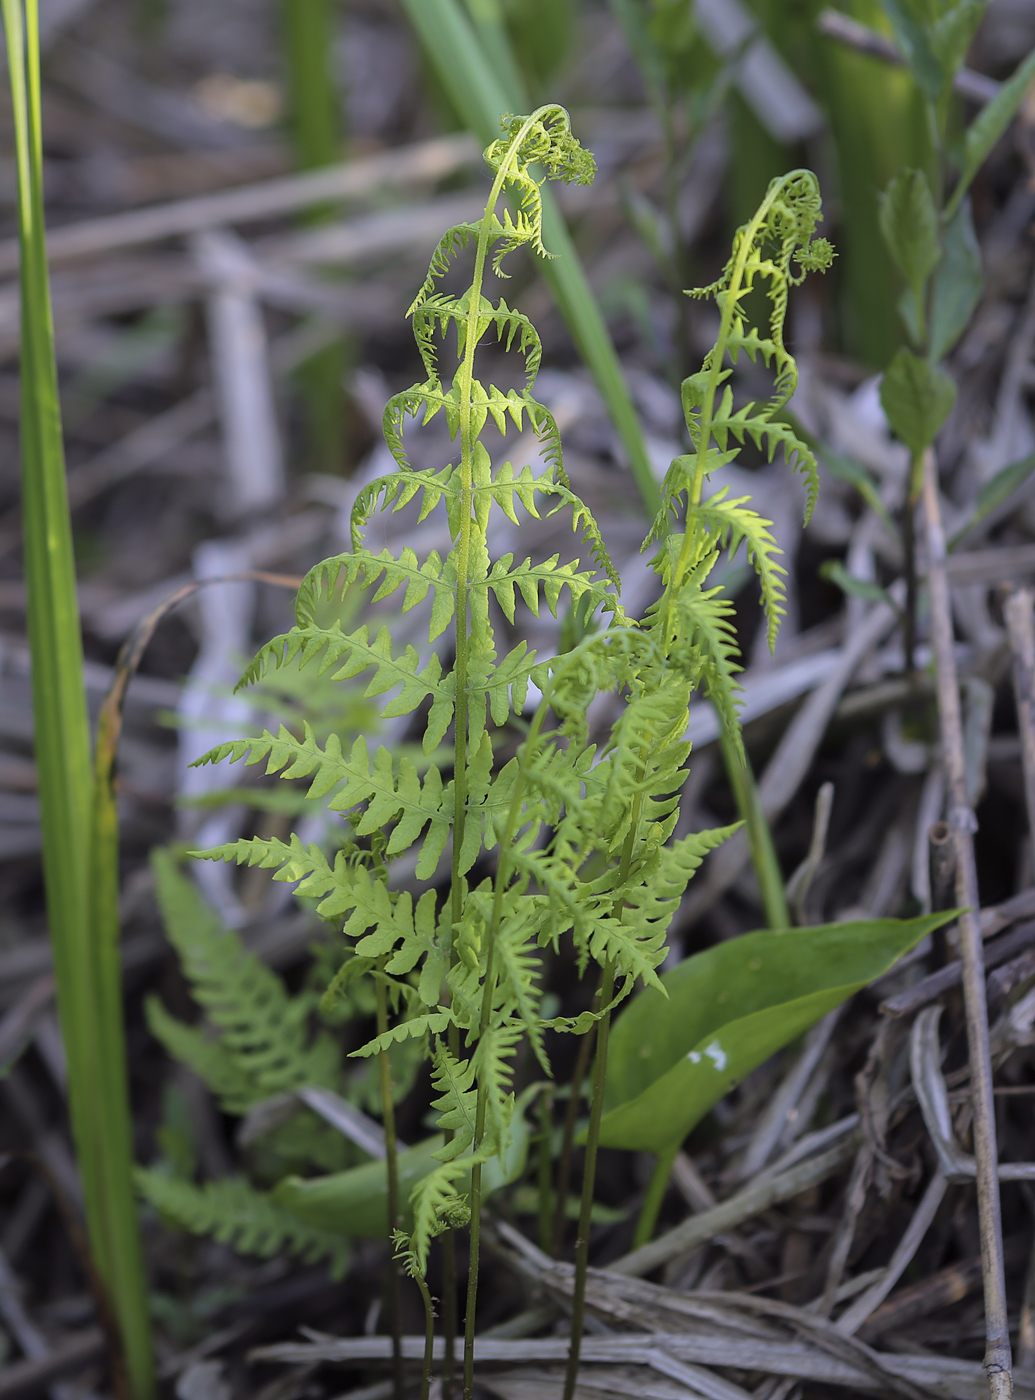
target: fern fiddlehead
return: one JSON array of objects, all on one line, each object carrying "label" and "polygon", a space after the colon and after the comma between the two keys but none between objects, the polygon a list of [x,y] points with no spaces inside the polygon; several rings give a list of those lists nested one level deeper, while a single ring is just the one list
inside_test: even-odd
[{"label": "fern fiddlehead", "polygon": [[[734,455],[728,439],[791,444],[774,414],[793,389],[794,369],[781,337],[793,256],[802,268],[824,261],[821,246],[809,240],[819,212],[814,179],[803,171],[772,189],[761,214],[742,233],[716,294],[724,311],[721,340],[685,395],[693,454],[673,464],[653,531],[662,594],[641,625],[624,616],[615,572],[595,520],[567,482],[556,424],[532,393],[542,351],[528,318],[482,290],[508,253],[523,247],[544,258],[538,166],[549,177],[587,182],[594,162],[572,136],[564,109],[550,104],[524,118],[507,118],[485,157],[495,176],[483,218],[445,233],[410,312],[426,379],[388,402],[384,422],[395,469],[359,496],[352,516],[352,549],[313,568],[298,594],[295,627],[263,648],[243,683],[290,661],[344,681],[367,675],[366,693],[387,717],[422,713],[424,751],[433,760],[423,777],[406,756],[285,731],[223,745],[200,761],[240,760],[309,784],[348,824],[340,850],[332,854],[292,839],[245,839],[200,855],[270,868],[339,925],[407,1012],[355,1054],[386,1054],[391,1043],[415,1036],[427,1046],[444,1144],[411,1195],[414,1228],[405,1245],[406,1267],[424,1277],[431,1240],[468,1211],[460,1189],[470,1181],[471,1265],[465,1333],[465,1395],[471,1395],[482,1172],[507,1180],[515,1055],[524,1039],[547,1071],[545,1032],[599,1032],[597,1084],[602,1077],[610,1012],[637,980],[656,985],[667,926],[701,860],[731,829],[673,839],[689,747],[684,737],[690,696],[700,686],[713,696],[736,735],[736,642],[728,604],[707,581],[721,550],[747,544],[774,628],[779,616],[778,572],[767,522],[722,494],[702,502],[703,478]],[[352,590],[378,603],[404,589],[402,610],[425,609],[429,648],[452,627],[453,664],[395,647],[389,626],[348,630],[321,622],[321,603]],[[590,550],[594,565],[489,556],[490,514],[537,519],[565,509]],[[498,657],[490,603],[513,623],[518,598],[537,616],[544,601],[555,616],[565,596],[584,633],[593,614],[605,625],[556,658],[541,660],[522,642]],[[594,961],[604,972],[599,1008],[576,1018],[542,1018],[539,953],[570,942],[581,973]],[[444,509],[452,545],[445,556],[368,550],[363,529],[374,511],[400,511],[412,502],[421,518]],[[776,366],[777,390],[767,406],[733,412],[723,360],[742,351]],[[458,460],[434,472],[410,464],[402,443],[406,420],[444,413]],[[482,435],[528,421],[542,444],[543,469],[492,460]],[[493,331],[499,344],[524,358],[525,386],[505,391],[476,379],[476,352]],[[759,276],[774,289],[768,336],[746,328],[738,305]],[[621,710],[603,743],[591,743],[586,711],[600,691],[618,693]],[[533,693],[541,697],[512,759],[499,765],[494,747]],[[455,298],[440,286],[455,257],[474,246],[474,273],[467,291]],[[457,368],[448,383],[439,374],[437,340],[452,327],[457,331]],[[412,851],[420,895],[392,887],[391,864]],[[685,496],[687,521],[681,534],[665,532]],[[503,194],[513,197],[512,211],[496,212]]]}]

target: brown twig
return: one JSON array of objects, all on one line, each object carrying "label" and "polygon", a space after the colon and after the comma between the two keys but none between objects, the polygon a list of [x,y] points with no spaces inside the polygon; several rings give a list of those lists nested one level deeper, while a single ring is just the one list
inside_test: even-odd
[{"label": "brown twig", "polygon": [[650,1273],[654,1268],[781,1202],[792,1198],[829,1177],[855,1155],[859,1138],[850,1132],[843,1140],[818,1156],[799,1163],[780,1173],[762,1175],[758,1180],[711,1210],[692,1216],[647,1244],[623,1257],[609,1267],[612,1272],[636,1276]]},{"label": "brown twig", "polygon": [[934,451],[928,450],[924,464],[923,503],[928,552],[928,581],[931,615],[931,636],[936,664],[937,692],[948,800],[948,818],[956,848],[956,900],[964,912],[958,921],[974,1114],[973,1129],[985,1305],[986,1352],[984,1360],[992,1400],[1005,1400],[1012,1395],[1011,1350],[1008,1329],[991,1066],[977,876],[973,838],[976,821],[967,802],[963,735],[948,582],[945,568],[946,546],[940,511]]},{"label": "brown twig", "polygon": [[1030,588],[1020,588],[1010,593],[1005,601],[1003,610],[1011,645],[1018,731],[1020,740],[1029,836],[1035,858],[1035,592]]}]

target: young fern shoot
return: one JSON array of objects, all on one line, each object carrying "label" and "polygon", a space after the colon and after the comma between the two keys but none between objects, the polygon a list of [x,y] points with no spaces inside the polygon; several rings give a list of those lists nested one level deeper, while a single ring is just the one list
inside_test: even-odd
[{"label": "young fern shoot", "polygon": [[[426,378],[388,402],[384,432],[397,466],[361,494],[353,511],[351,549],[314,567],[298,592],[295,627],[260,650],[242,685],[291,660],[344,680],[372,671],[366,695],[383,698],[383,716],[420,715],[426,772],[402,754],[282,731],[223,745],[201,761],[244,760],[286,777],[311,779],[310,791],[348,819],[334,855],[293,838],[240,840],[202,855],[271,868],[354,940],[354,953],[326,993],[332,1000],[363,958],[389,986],[402,1015],[356,1054],[385,1056],[393,1043],[415,1036],[427,1046],[443,1147],[411,1194],[408,1235],[392,1239],[409,1274],[424,1281],[432,1238],[470,1218],[464,1389],[471,1396],[483,1170],[506,1176],[514,1115],[514,1060],[524,1042],[548,1075],[546,1031],[586,1034],[599,1025],[602,1051],[612,1008],[638,982],[657,986],[667,927],[696,868],[732,828],[673,838],[689,749],[685,736],[690,695],[702,685],[724,710],[731,733],[736,733],[735,644],[729,606],[706,581],[721,551],[746,539],[774,621],[780,605],[768,526],[740,501],[701,500],[703,477],[733,456],[728,438],[764,435],[772,445],[790,440],[771,416],[792,386],[793,365],[779,338],[791,256],[820,265],[824,253],[808,243],[819,211],[814,179],[801,173],[770,198],[762,225],[739,244],[719,294],[726,297],[723,342],[705,368],[714,380],[688,392],[695,455],[672,465],[655,529],[662,594],[642,625],[624,615],[617,576],[596,522],[565,476],[557,424],[532,394],[540,358],[539,336],[525,316],[483,290],[508,253],[523,247],[544,258],[540,177],[589,182],[594,160],[574,140],[564,108],[550,104],[523,118],[504,118],[503,134],[484,154],[495,177],[482,219],[447,231],[410,312]],[[512,525],[567,510],[593,561],[491,557],[489,522],[501,512]],[[540,952],[564,942],[584,974],[592,961],[604,971],[600,1009],[570,1018],[541,1015]],[[537,617],[544,601],[555,617],[562,604],[599,626],[557,657],[541,659],[521,640],[500,658],[492,606],[512,625],[520,601]],[[346,630],[319,620],[347,589],[370,591],[372,605],[402,592],[401,611],[426,610],[428,648],[396,648],[389,628]],[[399,511],[412,503],[419,523],[443,508],[451,541],[448,553],[371,552],[363,529],[375,511]],[[761,353],[778,368],[778,395],[764,409],[733,415],[726,396],[714,407],[725,350]],[[442,413],[458,449],[457,460],[435,471],[411,466],[402,443],[405,422]],[[542,443],[542,469],[493,460],[483,438],[491,422],[501,433],[528,421]],[[526,385],[505,391],[476,377],[477,352],[490,335],[523,358]],[[784,289],[768,338],[745,330],[736,302],[760,273]],[[586,711],[601,691],[620,696],[619,714],[601,743],[591,741]],[[460,252],[474,247],[474,278],[460,297],[443,290],[442,278]],[[438,372],[438,337],[456,327],[458,367],[447,381]],[[418,895],[392,885],[393,862],[415,852]],[[685,494],[688,523],[682,535],[664,533]],[[435,647],[451,626],[453,662],[445,668]],[[770,261],[761,250],[774,237],[781,251]]]}]

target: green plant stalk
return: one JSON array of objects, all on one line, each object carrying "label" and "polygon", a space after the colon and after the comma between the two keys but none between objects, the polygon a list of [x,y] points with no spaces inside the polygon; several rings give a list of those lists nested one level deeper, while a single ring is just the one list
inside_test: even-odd
[{"label": "green plant stalk", "polygon": [[748,759],[740,754],[723,726],[719,739],[723,759],[739,813],[744,823],[763,906],[767,926],[771,928],[789,928],[790,922],[785,887],[769,825],[762,807],[757,785]]},{"label": "green plant stalk", "polygon": [[466,9],[471,23],[485,52],[504,88],[514,96],[521,110],[527,110],[530,104],[521,71],[516,61],[502,17],[498,0],[465,0]]},{"label": "green plant stalk", "polygon": [[922,490],[924,454],[920,453],[912,455],[909,474],[907,496],[903,509],[902,522],[902,531],[906,596],[903,624],[904,669],[908,677],[914,673],[919,589],[916,555],[916,516]]},{"label": "green plant stalk", "polygon": [[[646,511],[652,517],[660,506],[660,494],[641,429],[607,327],[552,192],[542,189],[544,242],[558,258],[543,265],[542,273],[553,291],[578,351],[593,374],[625,453]],[[522,93],[510,91],[493,66],[468,19],[455,0],[401,0],[443,84],[469,128],[488,143],[497,137],[501,112],[523,110]]]},{"label": "green plant stalk", "polygon": [[104,826],[92,833],[93,788],[73,550],[68,505],[46,257],[43,207],[38,15],[35,1],[2,0],[15,128],[22,305],[21,393],[23,508],[29,635],[33,675],[33,707],[47,905],[58,988],[58,1006],[69,1063],[69,1105],[84,1194],[90,1243],[119,1327],[130,1385],[137,1400],[150,1400],[155,1384],[146,1286],[132,1189],[127,1075],[122,1037],[117,905],[117,818],[100,797]]},{"label": "green plant stalk", "polygon": [[[392,1241],[399,1226],[400,1211],[397,1138],[395,1124],[393,1091],[389,1050],[385,1049],[379,1055],[379,1076],[386,1154],[388,1241]],[[394,1252],[389,1250],[387,1299],[392,1342],[392,1375],[394,1400],[405,1400],[405,1379],[403,1366],[400,1303],[399,1272]],[[377,1035],[384,1035],[388,1029],[387,989],[383,977],[377,976],[376,981],[376,1015]]]},{"label": "green plant stalk", "polygon": [[[333,49],[333,10],[330,0],[280,0],[288,92],[287,122],[297,168],[310,171],[340,160],[342,131],[338,95],[330,60]],[[346,447],[344,423],[345,405],[343,386],[350,352],[343,338],[326,345],[298,368],[298,378],[305,401],[309,439],[320,470],[333,474],[342,471]],[[304,222],[320,224],[335,216],[335,207],[329,204],[306,212]]]},{"label": "green plant stalk", "polygon": [[433,1369],[435,1330],[435,1317],[433,1301],[425,1279],[417,1272],[412,1275],[421,1294],[425,1316],[425,1343],[422,1370],[420,1400],[429,1400]]},{"label": "green plant stalk", "polygon": [[340,129],[337,96],[330,66],[333,36],[331,0],[281,0],[282,22],[288,83],[288,124],[298,164],[303,169],[311,169],[332,163],[339,158]]},{"label": "green plant stalk", "polygon": [[[456,562],[455,657],[454,839],[453,843],[451,897],[454,928],[462,916],[465,882],[460,871],[469,790],[467,760],[468,735],[469,589],[470,546],[473,503],[473,461],[476,436],[471,414],[475,355],[479,340],[479,313],[490,232],[488,221],[483,219],[478,238],[464,340],[463,357],[457,371],[460,408],[461,467],[460,526]],[[473,1400],[474,1336],[479,1264],[482,1173],[480,1161],[472,1167],[471,1192],[470,1253],[465,1322],[464,1366],[464,1400]],[[494,929],[489,931],[486,976],[481,1012],[481,1032],[489,1026],[494,991]],[[477,1152],[484,1134],[486,1111],[485,1090],[478,1088],[474,1145]],[[503,162],[491,188],[486,207],[493,210],[504,189],[508,164]],[[501,855],[497,871],[505,864]]]},{"label": "green plant stalk", "polygon": [[[608,1008],[602,1015],[597,1028],[597,1048],[591,1109],[587,1137],[576,1252],[569,1353],[566,1370],[563,1400],[573,1400],[578,1375],[585,1314],[585,1299],[596,1166],[603,1106],[603,1096],[611,1015]],[[601,993],[601,1005],[607,1009],[613,998],[615,973],[613,964],[609,964],[605,970]]]},{"label": "green plant stalk", "polygon": [[[595,1027],[581,1038],[571,1081],[563,1128],[561,1150],[558,1163],[553,1225],[550,1251],[555,1258],[560,1255],[565,1233],[567,1201],[570,1190],[574,1141],[583,1082],[589,1067],[595,1041]],[[601,986],[594,997],[591,1009],[595,1012],[600,1006]]]},{"label": "green plant stalk", "polygon": [[648,1243],[653,1237],[660,1211],[680,1144],[676,1141],[669,1150],[658,1155],[638,1219],[634,1235],[632,1248],[636,1249]]},{"label": "green plant stalk", "polygon": [[[510,849],[516,836],[526,784],[523,772],[515,782],[495,875],[493,911],[487,937],[486,969],[480,1013],[479,1039],[484,1036],[489,1027],[496,990],[496,945],[502,914],[503,899],[511,873]],[[482,1162],[477,1160],[472,1168],[471,1183],[470,1255],[465,1322],[464,1355],[464,1400],[473,1400],[474,1384],[474,1351],[480,1246],[480,1223],[482,1192]],[[538,706],[528,732],[525,752],[532,753],[548,715],[549,692],[547,690]],[[473,1145],[477,1154],[484,1140],[487,1101],[484,1085],[479,1082],[476,1103],[476,1117]],[[503,165],[492,190],[495,194],[505,177]],[[477,266],[474,284],[480,293],[481,260]],[[469,322],[468,347],[473,332]],[[478,306],[478,299],[472,296],[472,307]],[[483,224],[483,239],[488,237]]]},{"label": "green plant stalk", "polygon": [[458,1324],[456,1250],[456,1233],[454,1229],[446,1229],[440,1238],[442,1265],[442,1328],[444,1343],[444,1355],[441,1382],[443,1400],[452,1400],[455,1375],[455,1346]]}]

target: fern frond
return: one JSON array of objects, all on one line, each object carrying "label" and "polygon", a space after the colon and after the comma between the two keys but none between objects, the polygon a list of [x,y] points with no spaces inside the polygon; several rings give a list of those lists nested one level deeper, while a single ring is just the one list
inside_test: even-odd
[{"label": "fern frond", "polygon": [[[191,881],[181,874],[168,852],[156,851],[152,859],[158,895],[168,936],[175,947],[193,995],[218,1033],[221,1047],[241,1075],[253,1085],[251,1103],[275,1093],[309,1084],[337,1088],[337,1049],[325,1031],[310,1038],[307,1023],[313,1007],[308,997],[289,998],[281,980],[257,957],[246,950],[236,932],[222,927]],[[178,1043],[186,1048],[187,1040],[181,1033]],[[172,1028],[158,1018],[167,1032]]]},{"label": "fern frond", "polygon": [[283,1253],[295,1254],[311,1264],[325,1258],[330,1262],[332,1278],[341,1279],[349,1263],[349,1243],[341,1236],[306,1223],[240,1178],[222,1178],[200,1186],[145,1168],[136,1168],[135,1183],[142,1197],[170,1222],[193,1234],[211,1237],[241,1252],[266,1258]]},{"label": "fern frond", "polygon": [[343,553],[324,560],[308,572],[301,585],[296,600],[296,620],[301,628],[316,627],[318,606],[321,601],[335,602],[343,599],[348,589],[354,586],[364,590],[379,584],[369,603],[376,604],[405,586],[405,592],[400,609],[403,615],[422,602],[432,590],[434,598],[433,619],[445,608],[445,617],[433,632],[430,640],[441,633],[452,618],[456,580],[450,560],[444,565],[437,551],[431,551],[422,564],[412,550],[405,546],[398,558],[386,549],[375,556],[365,551]]},{"label": "fern frond", "polygon": [[[411,713],[426,699],[431,698],[442,716],[440,737],[448,725],[453,705],[453,689],[450,676],[443,678],[442,663],[434,653],[421,669],[421,657],[414,647],[407,645],[401,656],[394,655],[391,632],[383,625],[371,641],[366,624],[347,635],[336,622],[332,627],[298,626],[267,643],[258,653],[239,684],[240,689],[262,678],[267,671],[293,662],[302,668],[317,662],[317,675],[331,674],[333,680],[351,679],[374,667],[375,672],[363,694],[369,698],[400,689],[381,713],[386,717],[402,716]],[[207,754],[199,763],[218,761]]]},{"label": "fern frond", "polygon": [[759,579],[763,605],[768,620],[767,637],[771,652],[774,647],[786,596],[783,580],[787,573],[773,558],[782,553],[768,527],[773,523],[746,506],[749,496],[730,501],[727,497],[729,487],[724,487],[695,509],[694,516],[703,523],[716,543],[727,548],[730,559],[735,556],[741,542],[745,542],[747,556]]},{"label": "fern frond", "polygon": [[205,1034],[201,1027],[187,1024],[170,1014],[156,996],[149,996],[144,1003],[145,1017],[149,1029],[170,1056],[196,1074],[217,1098],[224,1112],[242,1116],[257,1102],[268,1096],[268,1092],[256,1083],[254,1077],[244,1072],[219,1041]]},{"label": "fern frond", "polygon": [[475,1088],[476,1065],[473,1059],[463,1062],[455,1058],[444,1043],[439,1042],[435,1050],[432,1083],[439,1097],[432,1100],[432,1106],[438,1113],[438,1125],[442,1132],[453,1135],[435,1155],[440,1161],[449,1162],[467,1152],[474,1142],[476,1126],[476,1106],[477,1096]]},{"label": "fern frond", "polygon": [[432,1239],[442,1233],[443,1219],[456,1198],[456,1183],[467,1175],[476,1161],[487,1160],[483,1155],[441,1162],[435,1169],[416,1183],[410,1197],[414,1214],[414,1229],[409,1243],[417,1268],[422,1276],[427,1273],[428,1256]]},{"label": "fern frond", "polygon": [[445,1034],[449,1027],[456,1024],[455,1018],[448,1010],[415,1017],[398,1023],[386,1032],[350,1053],[353,1057],[366,1058],[383,1053],[393,1045],[402,1043],[407,1040],[419,1040],[429,1036]]}]

